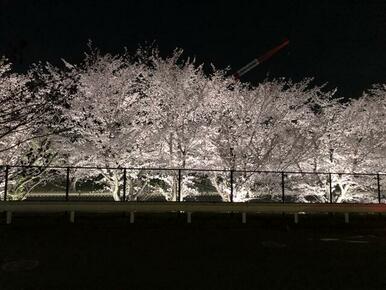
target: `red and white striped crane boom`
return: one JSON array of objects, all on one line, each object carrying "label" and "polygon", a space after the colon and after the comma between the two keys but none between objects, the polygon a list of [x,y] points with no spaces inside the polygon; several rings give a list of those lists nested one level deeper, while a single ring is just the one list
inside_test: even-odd
[{"label": "red and white striped crane boom", "polygon": [[270,58],[279,51],[285,47],[289,44],[289,40],[286,38],[282,43],[268,51],[266,53],[259,57],[253,60],[246,65],[239,69],[234,75],[234,77],[238,79],[245,74],[263,62],[269,59]]}]

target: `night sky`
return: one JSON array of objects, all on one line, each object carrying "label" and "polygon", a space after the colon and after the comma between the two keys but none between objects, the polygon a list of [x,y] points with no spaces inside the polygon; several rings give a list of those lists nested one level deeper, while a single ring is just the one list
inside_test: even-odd
[{"label": "night sky", "polygon": [[47,60],[55,64],[60,64],[60,58],[76,63],[81,61],[89,39],[104,52],[121,53],[125,47],[134,52],[138,45],[155,42],[163,54],[168,54],[176,47],[184,48],[186,56],[195,56],[198,62],[211,63],[220,68],[230,67],[233,72],[279,43],[287,36],[290,40],[290,45],[268,61],[241,79],[255,84],[267,78],[286,77],[296,80],[306,77],[315,77],[315,84],[329,83],[329,88],[338,86],[339,96],[356,97],[373,83],[386,82],[386,0],[308,1],[181,1],[143,1],[134,0],[130,1],[32,0],[0,0],[0,52],[11,60],[18,71],[23,71],[34,62]]}]

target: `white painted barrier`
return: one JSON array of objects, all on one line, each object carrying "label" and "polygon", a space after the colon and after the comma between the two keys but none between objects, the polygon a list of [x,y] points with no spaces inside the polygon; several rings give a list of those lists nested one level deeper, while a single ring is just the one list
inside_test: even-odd
[{"label": "white painted barrier", "polygon": [[349,222],[349,213],[345,213],[344,215],[345,219],[345,223],[348,224]]},{"label": "white painted barrier", "polygon": [[6,213],[6,224],[11,224],[12,220],[12,212],[8,211]]},{"label": "white painted barrier", "polygon": [[75,211],[70,211],[70,222],[73,223],[75,222]]},{"label": "white painted barrier", "polygon": [[245,224],[246,222],[246,213],[244,212],[242,212],[242,223]]},{"label": "white painted barrier", "polygon": [[294,223],[297,224],[298,224],[299,220],[299,218],[298,213],[295,213],[294,216]]},{"label": "white painted barrier", "polygon": [[242,213],[242,223],[246,222],[246,213],[269,213],[278,214],[287,213],[294,214],[294,222],[298,223],[298,213],[345,213],[345,222],[348,222],[348,213],[386,213],[386,204],[326,204],[266,203],[212,203],[190,202],[78,202],[74,201],[52,202],[3,201],[0,204],[0,212],[6,212],[6,223],[9,224],[12,220],[12,213],[21,212],[35,212],[39,213],[46,212],[70,212],[70,221],[74,223],[75,217],[75,212],[83,212],[96,213],[100,212],[109,213],[130,212],[130,222],[134,224],[134,212],[187,212],[187,222],[191,223],[191,213],[196,212],[201,212],[224,213],[235,212]]}]

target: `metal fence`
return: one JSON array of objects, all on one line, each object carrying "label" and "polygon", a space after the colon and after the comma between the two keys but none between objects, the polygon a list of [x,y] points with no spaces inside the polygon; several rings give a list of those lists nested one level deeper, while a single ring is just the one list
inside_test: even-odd
[{"label": "metal fence", "polygon": [[385,203],[386,174],[378,173],[313,172],[233,170],[209,169],[153,168],[92,167],[34,166],[3,166],[0,170],[0,197],[2,201],[22,200],[51,201],[55,200],[62,201],[92,200],[99,201],[167,201],[182,202],[186,201],[225,202],[261,202],[296,203]]}]

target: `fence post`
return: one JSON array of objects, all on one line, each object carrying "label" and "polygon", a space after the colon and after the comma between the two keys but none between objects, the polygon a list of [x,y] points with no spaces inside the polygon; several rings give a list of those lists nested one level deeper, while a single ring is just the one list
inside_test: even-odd
[{"label": "fence post", "polygon": [[381,196],[380,181],[380,176],[378,172],[377,175],[377,186],[378,198],[378,202],[381,203]]},{"label": "fence post", "polygon": [[126,168],[124,168],[123,173],[123,194],[122,201],[126,201],[126,191],[127,175]]},{"label": "fence post", "polygon": [[329,182],[329,198],[331,204],[333,202],[332,189],[332,177],[331,173],[328,174]]},{"label": "fence post", "polygon": [[281,172],[281,179],[282,195],[282,203],[285,203],[285,176],[284,172]]},{"label": "fence post", "polygon": [[232,168],[230,171],[230,202],[233,202],[234,188],[234,179],[233,172],[234,172]]},{"label": "fence post", "polygon": [[69,178],[70,172],[70,167],[67,167],[66,172],[66,191],[65,200],[68,201],[69,199],[69,190],[70,176]]},{"label": "fence post", "polygon": [[5,177],[4,192],[4,201],[8,200],[7,199],[7,195],[8,179],[8,175],[9,167],[10,166],[6,165],[5,170]]},{"label": "fence post", "polygon": [[179,202],[181,201],[181,176],[182,178],[181,173],[181,169],[178,169],[178,189],[177,194],[176,201]]}]

